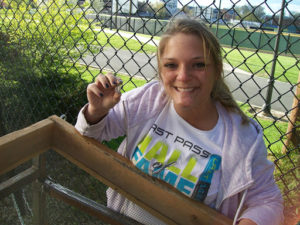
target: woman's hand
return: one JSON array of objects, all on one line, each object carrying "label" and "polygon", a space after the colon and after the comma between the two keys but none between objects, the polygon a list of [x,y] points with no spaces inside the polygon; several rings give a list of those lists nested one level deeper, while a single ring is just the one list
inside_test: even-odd
[{"label": "woman's hand", "polygon": [[105,76],[101,74],[96,77],[95,82],[88,85],[87,90],[87,97],[89,103],[84,113],[86,119],[89,124],[94,124],[98,122],[107,114],[109,110],[117,104],[120,100],[121,94],[118,90],[116,90],[117,86],[122,85],[122,80],[118,78],[111,73],[109,73]]}]

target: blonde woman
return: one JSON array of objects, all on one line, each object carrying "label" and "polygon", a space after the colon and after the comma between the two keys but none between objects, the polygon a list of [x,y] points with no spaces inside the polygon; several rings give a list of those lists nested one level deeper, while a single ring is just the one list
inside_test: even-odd
[{"label": "blonde woman", "polygon": [[[223,79],[223,65],[220,44],[213,34],[203,25],[195,20],[185,19],[180,19],[172,22],[160,41],[157,54],[158,63],[159,79],[122,95],[114,89],[121,82],[111,74],[98,76],[95,82],[89,85],[87,89],[88,104],[80,111],[76,127],[82,134],[103,141],[126,135],[124,142],[120,145],[118,152],[131,160],[137,168],[172,185],[184,194],[209,206],[216,209],[225,215],[233,219],[235,224],[246,225],[273,225],[280,224],[283,219],[283,210],[281,194],[274,181],[273,174],[274,165],[266,159],[267,151],[263,141],[263,132],[259,125],[248,117],[239,109]],[[107,189],[108,207],[127,215],[144,224],[151,224],[156,225],[164,223],[143,209],[128,200],[112,189]]]}]

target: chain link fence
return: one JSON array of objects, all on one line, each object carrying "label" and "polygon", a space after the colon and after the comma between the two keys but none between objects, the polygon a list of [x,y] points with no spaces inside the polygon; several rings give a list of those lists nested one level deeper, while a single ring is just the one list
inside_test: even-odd
[{"label": "chain link fence", "polygon": [[[299,85],[300,27],[300,15],[299,2],[295,0],[283,1],[278,4],[268,0],[258,2],[254,5],[251,1],[236,1],[224,0],[204,2],[193,0],[163,0],[159,1],[143,0],[26,0],[0,0],[0,136],[25,127],[54,114],[65,117],[70,123],[74,124],[79,110],[86,102],[86,86],[100,73],[111,71],[124,80],[122,90],[126,91],[146,83],[156,78],[157,73],[156,50],[160,35],[171,18],[187,16],[192,17],[207,24],[221,41],[224,58],[224,76],[234,96],[246,113],[257,120],[264,129],[265,141],[269,153],[269,157],[276,165],[275,177],[285,199],[286,224],[294,224],[299,221],[300,197],[300,174],[299,93],[297,89]],[[106,204],[105,192],[107,187],[54,152],[48,152],[47,157],[48,174],[52,180],[93,200],[102,204]],[[32,201],[31,186],[28,185],[15,193],[0,200],[0,224],[32,224]],[[105,224],[82,212],[48,196],[47,201],[47,217],[49,224]],[[30,166],[29,162],[8,174],[0,176],[0,182]],[[118,145],[119,139],[106,144],[115,150]]]}]

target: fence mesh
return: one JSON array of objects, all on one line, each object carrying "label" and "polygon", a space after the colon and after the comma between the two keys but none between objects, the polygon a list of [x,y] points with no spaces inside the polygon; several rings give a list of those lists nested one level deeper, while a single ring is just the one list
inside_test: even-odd
[{"label": "fence mesh", "polygon": [[[100,73],[111,71],[124,80],[123,92],[139,86],[154,79],[157,75],[156,50],[159,38],[170,18],[188,16],[207,24],[220,40],[224,58],[224,72],[225,78],[234,96],[246,113],[257,120],[264,129],[265,141],[269,153],[269,157],[276,165],[275,177],[285,199],[286,224],[293,224],[299,215],[300,162],[299,149],[299,93],[296,88],[299,84],[300,26],[300,12],[296,0],[282,1],[280,7],[267,0],[254,4],[250,1],[237,1],[221,0],[203,4],[199,1],[173,0],[158,1],[142,0],[65,0],[0,0],[0,136],[22,128],[54,114],[66,116],[68,122],[74,124],[79,110],[86,102],[86,86]],[[75,189],[89,198],[105,203],[105,193],[106,187],[65,160],[52,152],[48,158],[49,171],[52,179],[71,189]],[[11,224],[11,218],[16,220],[20,217],[14,215],[7,219],[3,210],[13,206],[15,194],[2,200],[0,224]],[[71,224],[78,212],[66,210],[56,224]],[[49,200],[49,216],[55,218],[64,206],[60,203]],[[92,218],[82,216],[81,224],[96,224]],[[23,197],[30,192],[26,186],[20,192]],[[118,142],[107,143],[115,149]]]}]

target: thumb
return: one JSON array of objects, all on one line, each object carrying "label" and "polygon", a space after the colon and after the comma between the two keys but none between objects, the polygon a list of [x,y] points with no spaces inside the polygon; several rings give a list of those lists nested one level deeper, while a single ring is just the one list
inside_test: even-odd
[{"label": "thumb", "polygon": [[113,99],[112,99],[114,103],[115,104],[116,104],[120,101],[121,97],[121,93],[119,92],[114,92]]}]

